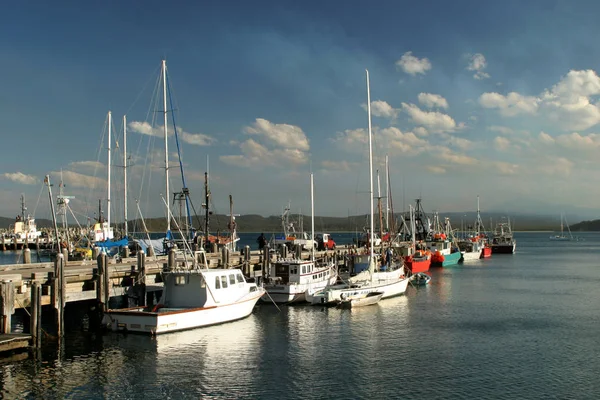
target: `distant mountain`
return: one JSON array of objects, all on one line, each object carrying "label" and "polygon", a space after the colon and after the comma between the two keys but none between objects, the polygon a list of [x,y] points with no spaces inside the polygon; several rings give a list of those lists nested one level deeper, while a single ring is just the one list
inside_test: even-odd
[{"label": "distant mountain", "polygon": [[[508,214],[497,212],[481,214],[483,222],[487,230],[491,230],[495,224],[503,218],[510,217],[511,224],[514,230],[549,230],[558,231],[560,227],[560,215],[540,215],[520,213],[516,214]],[[349,232],[356,231],[362,231],[368,224],[367,214],[347,217],[333,217],[315,216],[315,231],[336,232],[345,231]],[[282,232],[281,216],[275,216],[265,217],[253,214],[249,214],[236,217],[236,221],[239,232],[263,232],[267,233]],[[444,217],[449,217],[453,228],[458,229],[472,225],[476,218],[476,212],[451,212],[449,213],[440,213],[440,218],[443,222]],[[215,232],[224,232],[228,230],[229,217],[225,215],[212,215],[210,221],[210,231]],[[147,230],[155,232],[161,232],[166,230],[166,220],[162,218],[150,218],[145,220]],[[584,221],[577,224],[571,225],[571,230],[585,231],[600,230],[600,220]],[[301,223],[294,214],[290,219],[299,231],[302,225],[305,231],[311,231],[311,216],[303,216]],[[0,217],[0,228],[6,229],[15,222],[14,218]],[[38,228],[52,228],[52,221],[46,219],[36,219]],[[143,231],[141,221],[129,221],[130,231]],[[203,217],[194,217],[193,222],[194,227],[202,229],[204,222]]]},{"label": "distant mountain", "polygon": [[600,231],[600,219],[596,219],[598,220],[584,221],[580,222],[576,224],[570,226],[570,230],[573,231],[583,232]]}]

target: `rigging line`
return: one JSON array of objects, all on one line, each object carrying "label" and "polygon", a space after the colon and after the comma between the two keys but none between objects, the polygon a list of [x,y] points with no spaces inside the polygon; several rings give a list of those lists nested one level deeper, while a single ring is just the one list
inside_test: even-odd
[{"label": "rigging line", "polygon": [[[34,207],[33,214],[31,215],[35,216],[36,215],[36,211],[40,201],[42,194],[42,193],[44,189],[44,184],[42,184],[38,197],[36,204],[36,206]],[[26,216],[23,216],[23,218],[26,218]]]},{"label": "rigging line", "polygon": [[157,66],[152,72],[149,76],[141,91],[138,94],[133,102],[127,110],[125,114],[127,114],[130,112],[141,97],[141,96],[146,90],[152,80],[152,77],[156,76],[157,72],[160,68],[160,66]]},{"label": "rigging line", "polygon": [[[176,142],[177,149],[179,161],[179,164],[181,175],[183,187],[187,189],[185,178],[180,146],[176,122],[175,118],[175,114],[173,106],[173,102],[171,92],[170,77],[166,70],[167,80],[167,88],[169,95],[169,102],[171,109],[171,115],[173,123],[174,134]],[[188,197],[186,194],[185,198],[186,206],[186,210],[188,217],[188,224],[192,227],[192,219],[190,211],[190,207]],[[166,194],[169,196],[171,194]]]}]

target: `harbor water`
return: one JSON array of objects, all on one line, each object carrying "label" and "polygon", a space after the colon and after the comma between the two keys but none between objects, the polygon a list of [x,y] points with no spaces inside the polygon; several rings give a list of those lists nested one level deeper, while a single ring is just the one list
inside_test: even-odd
[{"label": "harbor water", "polygon": [[[41,356],[0,364],[0,380],[3,398],[176,399],[220,398],[233,399],[544,399],[600,399],[600,382],[596,377],[600,362],[596,352],[600,319],[597,306],[600,302],[600,233],[579,234],[585,240],[573,242],[549,241],[550,233],[516,233],[517,253],[513,255],[494,255],[488,259],[432,271],[432,281],[427,287],[409,288],[405,296],[384,300],[377,305],[349,310],[304,306],[277,307],[268,304],[258,305],[249,318],[217,326],[154,337],[125,334],[87,332],[83,329],[71,329],[58,350],[55,342],[43,349]],[[256,239],[247,235],[248,244]]]}]

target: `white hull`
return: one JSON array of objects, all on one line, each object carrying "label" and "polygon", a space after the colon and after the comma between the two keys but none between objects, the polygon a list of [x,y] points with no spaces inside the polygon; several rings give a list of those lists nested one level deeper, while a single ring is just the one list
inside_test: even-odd
[{"label": "white hull", "polygon": [[[382,299],[388,298],[404,294],[408,286],[410,279],[400,275],[404,271],[398,270],[385,273],[375,273],[373,282],[357,283],[349,287],[346,285],[339,285],[330,287],[313,295],[307,296],[307,301],[314,305],[338,303],[344,298],[350,298],[365,295],[372,292],[382,292]],[[379,274],[380,278],[376,278]]]},{"label": "white hull", "polygon": [[293,283],[285,285],[265,285],[266,292],[261,299],[264,302],[269,303],[274,302],[280,304],[288,303],[307,302],[307,295],[320,291],[329,286],[334,285],[338,277],[334,275],[328,279],[308,284],[297,284]]},{"label": "white hull", "polygon": [[462,252],[462,261],[465,262],[470,262],[475,261],[480,259],[481,257],[482,250],[477,250],[479,251],[467,252]]},{"label": "white hull", "polygon": [[258,290],[249,293],[241,299],[234,303],[203,308],[179,309],[162,308],[157,312],[145,311],[141,308],[135,308],[116,310],[108,310],[105,314],[105,321],[113,331],[122,331],[155,334],[198,328],[228,322],[247,317],[252,311],[256,303],[264,293],[264,289],[258,287]]}]

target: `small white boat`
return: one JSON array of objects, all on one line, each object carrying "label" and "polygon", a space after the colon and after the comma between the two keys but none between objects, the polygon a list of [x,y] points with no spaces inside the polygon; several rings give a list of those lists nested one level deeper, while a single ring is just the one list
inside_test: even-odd
[{"label": "small white boat", "polygon": [[252,311],[256,303],[265,292],[263,288],[246,281],[240,270],[236,269],[210,269],[206,268],[200,269],[197,264],[192,269],[175,269],[163,272],[164,288],[160,303],[153,307],[138,307],[106,310],[104,317],[104,323],[114,331],[123,331],[153,334],[158,334],[202,327],[228,322],[247,317]]},{"label": "small white boat", "polygon": [[424,286],[428,284],[431,280],[431,276],[427,274],[423,273],[418,273],[412,276],[412,281],[414,285],[420,286]]},{"label": "small white boat", "polygon": [[339,304],[339,308],[352,308],[371,305],[377,304],[383,296],[384,292],[368,292],[370,293],[354,296],[349,294],[347,297],[343,297]]}]

